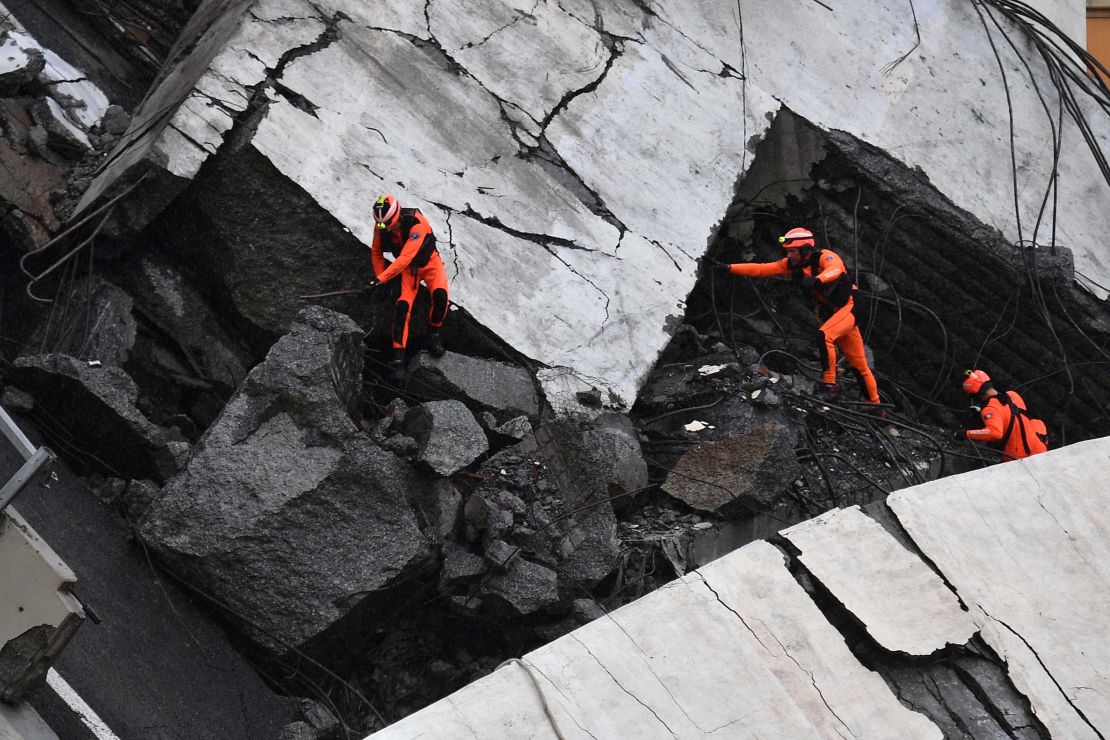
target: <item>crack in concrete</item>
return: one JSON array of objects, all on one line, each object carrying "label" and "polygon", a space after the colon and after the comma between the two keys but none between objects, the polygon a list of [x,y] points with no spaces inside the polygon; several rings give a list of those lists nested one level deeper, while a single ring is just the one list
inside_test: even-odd
[{"label": "crack in concrete", "polygon": [[476,48],[483,45],[489,41],[492,37],[524,20],[535,20],[534,13],[539,4],[540,0],[534,0],[533,5],[528,12],[513,9],[517,16],[515,19],[496,29],[484,38],[476,42],[469,42],[463,45],[460,49],[465,49]]},{"label": "crack in concrete", "polygon": [[1069,530],[1060,522],[1055,513],[1045,507],[1042,500],[1044,490],[1040,480],[1031,472],[1024,468],[1023,471],[1036,485],[1037,493],[1035,500],[1039,507],[1049,516],[1059,529],[1067,535],[1073,550],[1082,562],[1087,565],[1090,570],[1104,585],[1108,585],[1102,574],[1101,569],[1097,568],[1088,560],[1086,556],[1076,545],[1076,539],[1071,534]]},{"label": "crack in concrete", "polygon": [[207,101],[208,105],[218,108],[230,118],[233,118],[243,112],[243,108],[237,108],[232,106],[229,102],[217,97],[194,88],[190,93],[189,97],[199,98]]},{"label": "crack in concrete", "polygon": [[[645,659],[644,664],[650,674],[668,695],[674,704],[690,724],[700,732],[705,733],[704,729],[699,725],[694,717],[689,714],[667,684],[655,673],[650,664],[651,656],[617,620],[611,613],[606,612],[605,616],[628,640],[632,645]],[[594,381],[600,380],[574,371],[570,368],[563,367],[564,374],[573,377],[585,380]],[[664,585],[662,589],[677,587],[688,586],[681,581],[677,581],[670,584]]]},{"label": "crack in concrete", "polygon": [[[535,243],[547,248],[551,246],[557,246],[578,251],[593,252],[598,252],[599,250],[584,247],[572,240],[553,236],[522,231],[505,225],[497,217],[481,215],[468,204],[465,210],[457,212],[466,217],[520,239]],[[455,210],[438,203],[435,205],[450,210]]]},{"label": "crack in concrete", "polygon": [[596,90],[606,78],[616,60],[621,56],[623,49],[621,41],[611,41],[607,46],[609,56],[602,71],[594,80],[579,88],[566,92],[551,110],[546,115],[541,123],[541,135],[545,135],[548,126],[554,118],[562,112],[577,98]]},{"label": "crack in concrete", "polygon": [[990,614],[983,606],[978,606],[988,618],[1004,627],[1022,642],[1035,658],[1047,677],[1053,682],[1063,698],[1082,720],[1101,740],[1105,740],[1105,737],[1065,691],[1056,678],[1045,664],[1037,652],[1026,639],[1006,622]]},{"label": "crack in concrete", "polygon": [[[245,107],[235,115],[230,116],[232,124],[222,136],[221,149],[225,146],[236,146],[236,141],[249,141],[272,101],[266,91],[271,89],[295,107],[315,115],[314,110],[319,109],[302,95],[279,83],[288,65],[299,58],[311,55],[334,44],[340,38],[339,21],[351,19],[339,10],[328,17],[317,5],[312,4],[319,16],[310,20],[321,23],[324,27],[314,40],[283,52],[274,66],[270,67],[259,57],[248,50],[239,49],[263,65],[264,70],[263,77],[258,83],[248,86],[233,80],[228,80],[250,92]],[[262,19],[256,19],[260,22],[268,22]]]},{"label": "crack in concrete", "polygon": [[451,222],[452,210],[446,209],[446,215],[447,242],[451,250],[454,273],[452,280],[457,279],[459,273],[458,256],[458,251],[453,239],[453,232]]},{"label": "crack in concrete", "polygon": [[682,72],[680,71],[675,63],[671,61],[667,55],[660,52],[660,58],[666,67],[682,82],[692,90],[695,92],[699,92],[698,90]]},{"label": "crack in concrete", "polygon": [[[573,99],[596,89],[607,76],[614,62],[620,55],[619,42],[630,40],[600,31],[610,43],[610,53],[604,68],[597,78],[581,88],[567,92],[542,121],[538,121],[529,113],[514,102],[505,100],[490,90],[464,66],[449,53],[431,31],[430,8],[431,0],[425,0],[424,13],[428,36],[426,40],[392,29],[381,27],[368,27],[369,30],[391,33],[406,39],[415,46],[430,46],[441,54],[455,74],[469,78],[498,104],[501,110],[501,119],[522,149],[518,157],[527,160],[535,156],[560,169],[572,178],[577,185],[595,199],[596,205],[582,200],[583,204],[593,213],[603,220],[614,225],[622,234],[627,231],[627,227],[605,206],[604,202],[562,158],[546,139],[546,129],[555,116],[562,112]],[[549,243],[579,249],[586,249],[568,240],[516,232],[516,236],[541,243],[543,239]],[[536,123],[539,129],[538,134],[532,134],[505,111],[507,106],[514,108]],[[538,143],[534,145],[521,140],[521,130]],[[500,229],[509,231],[498,223],[489,223],[476,215],[476,219]]]},{"label": "crack in concrete", "polygon": [[[813,673],[802,665],[790,652],[773,631],[769,630],[767,631],[779,646],[783,653],[788,658],[804,673],[807,675],[812,686],[828,710],[832,715],[847,731],[849,737],[856,737],[854,733],[847,723],[839,716],[829,703],[823,692],[819,686]],[[844,738],[845,736],[837,730],[837,734]]]},{"label": "crack in concrete", "polygon": [[[816,681],[814,674],[803,666],[789,651],[772,630],[767,629],[768,634],[774,639],[783,654],[789,659],[804,673],[809,677],[812,686],[830,713],[848,732],[850,737],[856,737],[851,729],[830,705]],[[703,574],[696,570],[691,572],[698,576],[720,604],[736,617],[770,655],[775,655],[767,646],[740,613],[724,602],[718,593],[709,583]],[[837,730],[839,736],[846,737]]]},{"label": "crack in concrete", "polygon": [[480,736],[473,727],[472,728],[465,716],[459,708],[454,702],[451,696],[446,696],[445,700],[449,706],[453,709],[460,719],[463,725],[470,733],[475,740],[480,740]]},{"label": "crack in concrete", "polygon": [[572,273],[577,276],[590,285],[605,299],[604,312],[605,310],[605,317],[602,322],[602,328],[610,319],[610,311],[611,299],[606,292],[590,279],[581,273],[558,255],[558,254],[546,244],[542,246],[548,253],[562,264]]},{"label": "crack in concrete", "polygon": [[609,676],[618,687],[622,691],[646,709],[654,716],[657,721],[661,723],[672,736],[677,737],[677,735],[652,707],[643,701],[624,686],[601,660],[594,655],[589,647],[572,632],[568,635],[585,649],[587,653]]},{"label": "crack in concrete", "polygon": [[726,603],[709,583],[702,573],[698,570],[695,570],[690,573],[699,577],[706,587],[715,597],[718,603],[734,615],[754,637],[768,654],[774,655],[772,652],[747,622],[742,615]]},{"label": "crack in concrete", "polygon": [[216,149],[214,148],[210,149],[186,133],[176,125],[171,122],[168,127],[178,132],[180,136],[206,154],[216,154]]},{"label": "crack in concrete", "polygon": [[[682,273],[682,269],[677,261],[657,239],[647,239],[647,241],[662,251],[667,258],[670,259],[675,268]],[[686,254],[684,250],[682,254]]]}]

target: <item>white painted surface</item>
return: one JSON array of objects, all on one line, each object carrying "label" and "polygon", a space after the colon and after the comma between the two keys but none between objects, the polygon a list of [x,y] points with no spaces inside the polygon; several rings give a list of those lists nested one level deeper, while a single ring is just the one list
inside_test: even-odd
[{"label": "white painted surface", "polygon": [[380,739],[470,737],[491,738],[556,737],[542,704],[545,700],[561,733],[568,738],[625,738],[716,737],[727,738],[866,737],[939,738],[942,734],[929,720],[901,706],[879,676],[863,668],[787,570],[781,552],[760,541],[735,552],[524,657],[523,664],[510,665],[374,735]]},{"label": "white painted surface", "polygon": [[97,740],[119,740],[119,738],[85,701],[52,667],[47,674],[47,683],[54,691],[78,717],[83,725],[90,731]]},{"label": "white painted surface", "polygon": [[981,627],[982,635],[1006,663],[1015,685],[1030,698],[1036,713],[1055,737],[1084,738],[1104,737],[1110,730],[1110,515],[1110,437],[1073,445],[1056,451],[907,489],[892,495],[887,501],[922,552],[940,568]]},{"label": "white painted surface", "polygon": [[939,576],[916,555],[909,552],[878,523],[855,507],[833,511],[785,530],[781,533],[801,551],[800,561],[866,628],[871,636],[887,650],[926,657],[950,644],[963,645],[975,634],[977,626]]}]

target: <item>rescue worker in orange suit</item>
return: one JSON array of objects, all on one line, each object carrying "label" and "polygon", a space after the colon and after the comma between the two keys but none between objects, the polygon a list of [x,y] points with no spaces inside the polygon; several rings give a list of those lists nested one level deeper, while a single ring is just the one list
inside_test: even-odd
[{"label": "rescue worker in orange suit", "polygon": [[[402,208],[393,195],[381,195],[375,201],[372,208],[375,226],[371,249],[371,261],[375,278],[368,283],[367,290],[371,291],[393,280],[400,280],[400,286],[392,328],[392,354],[390,365],[395,377],[402,375],[413,306],[421,281],[427,286],[431,294],[431,308],[429,314],[429,352],[436,357],[442,356],[444,351],[439,332],[448,311],[448,285],[445,267],[436,247],[436,240],[428,220],[417,208]],[[383,256],[387,250],[392,256],[392,262],[387,266]]]},{"label": "rescue worker in orange suit", "polygon": [[721,266],[733,275],[757,278],[792,275],[794,281],[815,304],[820,325],[817,338],[821,354],[823,387],[819,389],[820,395],[832,399],[840,395],[837,384],[836,349],[840,348],[859,379],[869,402],[880,403],[876,380],[866,360],[864,344],[855,319],[853,294],[856,289],[841,258],[829,249],[817,249],[813,233],[806,228],[794,228],[778,239],[787,256],[772,263],[736,263]]},{"label": "rescue worker in orange suit", "polygon": [[964,432],[966,439],[974,442],[997,443],[1002,452],[1001,462],[1024,458],[1047,450],[1047,430],[1043,421],[1029,417],[1025,402],[1017,392],[1011,390],[1001,394],[993,386],[989,377],[984,371],[976,369],[968,372],[962,386],[965,393],[976,397],[980,404],[980,416],[984,426],[978,429],[971,429]]}]

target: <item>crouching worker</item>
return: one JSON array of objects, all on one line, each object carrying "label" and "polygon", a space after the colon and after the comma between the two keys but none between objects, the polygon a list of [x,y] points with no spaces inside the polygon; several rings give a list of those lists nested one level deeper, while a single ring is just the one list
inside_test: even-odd
[{"label": "crouching worker", "polygon": [[786,257],[771,263],[738,263],[721,266],[733,275],[751,277],[792,276],[807,298],[815,305],[820,323],[816,338],[820,349],[823,385],[819,394],[833,400],[840,394],[837,384],[836,347],[840,348],[859,379],[867,399],[871,403],[880,403],[876,380],[866,360],[863,340],[855,320],[853,294],[856,290],[841,258],[829,249],[817,249],[813,233],[803,228],[795,228],[778,238]]},{"label": "crouching worker", "polygon": [[983,370],[967,370],[967,376],[962,385],[964,392],[975,397],[980,405],[980,416],[984,425],[981,429],[965,430],[967,440],[986,443],[996,443],[1002,452],[1001,462],[1024,458],[1046,451],[1048,439],[1046,426],[1042,420],[1029,417],[1024,399],[1013,390],[1000,393],[994,388],[989,377]]},{"label": "crouching worker", "polygon": [[[431,307],[429,315],[429,352],[436,357],[443,356],[444,350],[439,333],[448,309],[448,285],[445,267],[436,247],[436,240],[429,222],[417,208],[402,208],[393,195],[380,195],[373,204],[375,227],[371,248],[371,262],[375,277],[368,283],[367,290],[371,291],[393,280],[400,280],[400,287],[392,327],[392,353],[390,364],[394,377],[402,375],[413,305],[422,281],[431,293]],[[383,255],[386,250],[392,255],[392,262],[387,266]]]}]

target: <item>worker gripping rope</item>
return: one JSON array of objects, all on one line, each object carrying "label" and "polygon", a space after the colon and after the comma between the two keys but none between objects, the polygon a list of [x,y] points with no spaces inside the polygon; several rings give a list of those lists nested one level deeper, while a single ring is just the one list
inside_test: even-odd
[{"label": "worker gripping rope", "polygon": [[1044,422],[1029,416],[1025,402],[1016,391],[999,392],[994,388],[990,378],[984,371],[976,369],[966,372],[966,378],[962,384],[964,392],[976,398],[980,404],[980,416],[984,425],[981,429],[966,430],[964,434],[969,441],[988,443],[997,443],[1002,452],[1001,458],[1003,462],[1024,458],[1047,450],[1048,435]]},{"label": "worker gripping rope", "polygon": [[[448,285],[445,267],[436,247],[436,240],[429,222],[419,210],[414,208],[402,208],[393,195],[381,195],[375,201],[372,209],[376,226],[371,247],[371,261],[375,278],[370,281],[365,289],[370,292],[395,279],[400,281],[400,292],[396,303],[392,332],[392,354],[390,364],[394,377],[400,377],[403,372],[412,309],[421,281],[431,291],[431,308],[429,314],[429,351],[436,358],[444,354],[440,333],[448,308]],[[387,267],[383,254],[388,249],[394,260]]]},{"label": "worker gripping rope", "polygon": [[717,268],[736,276],[754,277],[790,276],[815,306],[820,324],[817,339],[821,354],[823,385],[818,394],[831,400],[838,397],[836,350],[838,346],[858,376],[868,401],[876,404],[880,403],[876,380],[866,360],[863,340],[855,320],[853,295],[856,289],[841,258],[830,249],[817,249],[813,233],[806,228],[794,228],[778,239],[787,255],[782,259],[769,263],[747,263],[719,264]]}]

